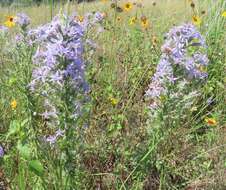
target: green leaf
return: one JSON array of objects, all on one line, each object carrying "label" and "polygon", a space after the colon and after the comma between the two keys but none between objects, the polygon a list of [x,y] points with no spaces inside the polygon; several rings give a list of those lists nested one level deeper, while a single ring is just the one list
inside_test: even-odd
[{"label": "green leaf", "polygon": [[24,127],[26,123],[27,124],[29,121],[29,119],[26,119],[21,122],[21,127]]},{"label": "green leaf", "polygon": [[28,160],[29,159],[31,158],[31,150],[29,146],[30,145],[23,145],[20,143],[18,143],[17,148],[18,149],[21,156],[22,157]]},{"label": "green leaf", "polygon": [[44,171],[44,169],[40,161],[38,160],[33,160],[29,162],[29,167],[30,171],[34,172],[36,175],[41,176],[43,175]]},{"label": "green leaf", "polygon": [[6,138],[7,138],[12,135],[19,132],[20,128],[20,123],[16,120],[12,120],[14,121],[11,121],[9,128],[9,130],[6,136]]},{"label": "green leaf", "polygon": [[24,173],[25,168],[24,164],[21,163],[19,166],[19,173],[17,177],[18,181],[19,189],[21,190],[25,190],[26,188],[25,189],[26,185],[26,180],[24,176],[25,176],[25,171]]}]

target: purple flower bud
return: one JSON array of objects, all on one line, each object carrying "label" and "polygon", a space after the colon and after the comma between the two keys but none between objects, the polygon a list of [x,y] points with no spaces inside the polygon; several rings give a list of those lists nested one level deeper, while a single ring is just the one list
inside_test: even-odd
[{"label": "purple flower bud", "polygon": [[16,23],[17,23],[22,27],[20,28],[25,29],[30,23],[30,19],[26,14],[22,13],[18,13],[16,16]]},{"label": "purple flower bud", "polygon": [[2,146],[0,144],[0,158],[4,156],[4,150]]},{"label": "purple flower bud", "polygon": [[1,26],[0,24],[0,32],[3,32],[4,33],[8,31],[8,28],[4,26]]},{"label": "purple flower bud", "polygon": [[56,143],[56,142],[58,138],[63,136],[64,135],[64,131],[60,129],[58,129],[54,135],[50,135],[47,137],[46,138],[46,142],[49,142],[50,144],[51,145],[55,143]]},{"label": "purple flower bud", "polygon": [[96,12],[94,16],[94,22],[98,22],[102,21],[104,17],[102,16],[104,15],[99,12]]}]

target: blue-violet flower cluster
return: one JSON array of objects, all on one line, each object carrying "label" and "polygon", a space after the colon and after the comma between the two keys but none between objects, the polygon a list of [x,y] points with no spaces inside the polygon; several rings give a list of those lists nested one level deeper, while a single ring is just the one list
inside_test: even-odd
[{"label": "blue-violet flower cluster", "polygon": [[30,18],[25,14],[23,13],[19,13],[16,15],[15,22],[24,30],[26,30],[27,26],[30,25],[30,20],[31,22]]},{"label": "blue-violet flower cluster", "polygon": [[168,90],[168,86],[176,83],[180,79],[185,80],[205,79],[207,77],[207,73],[205,71],[209,61],[205,52],[207,47],[206,48],[205,40],[197,30],[194,25],[190,24],[185,24],[180,26],[172,28],[166,36],[165,42],[161,49],[162,53],[161,58],[151,82],[147,91],[146,92],[146,96],[151,99],[150,108],[152,111],[160,107],[161,103],[161,97],[167,94]]},{"label": "blue-violet flower cluster", "polygon": [[[83,21],[76,19],[76,16],[68,17],[65,15],[61,14],[55,17],[52,22],[33,30],[29,31],[29,35],[33,42],[38,45],[37,51],[33,58],[33,62],[35,66],[32,76],[33,79],[30,84],[29,87],[32,92],[44,97],[44,112],[40,115],[46,120],[48,125],[52,127],[61,126],[61,129],[57,129],[56,134],[46,138],[46,140],[52,144],[56,141],[58,137],[62,136],[67,124],[65,122],[63,128],[60,120],[66,121],[66,117],[68,117],[76,119],[79,115],[81,104],[79,100],[77,100],[77,95],[81,94],[85,95],[89,88],[85,78],[85,63],[83,59],[85,38],[86,31],[97,22],[101,21],[104,18],[97,12],[92,18],[90,14],[86,16]],[[67,105],[67,116],[64,116],[61,111]]]}]

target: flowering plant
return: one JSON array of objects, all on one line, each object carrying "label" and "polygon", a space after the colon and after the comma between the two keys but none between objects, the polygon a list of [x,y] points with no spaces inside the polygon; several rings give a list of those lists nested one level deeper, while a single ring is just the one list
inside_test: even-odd
[{"label": "flowering plant", "polygon": [[197,30],[194,25],[190,24],[185,24],[171,29],[166,36],[165,42],[161,49],[162,50],[162,54],[161,58],[151,82],[147,91],[145,95],[151,99],[150,108],[151,110],[155,110],[161,107],[161,98],[169,93],[170,86],[172,85],[176,86],[178,84],[181,86],[182,83],[188,83],[193,80],[204,80],[207,76],[205,69],[209,62],[206,54],[205,53],[206,49],[205,40]]},{"label": "flowering plant", "polygon": [[57,130],[56,134],[52,135],[46,137],[46,140],[52,144],[57,140],[57,137],[63,136],[64,131],[70,126],[75,126],[75,121],[81,113],[82,103],[86,98],[88,90],[89,90],[88,85],[85,79],[85,62],[83,58],[84,49],[84,45],[87,40],[85,40],[86,31],[102,19],[102,15],[98,12],[94,16],[87,14],[83,20],[78,20],[77,15],[69,17],[63,14],[60,14],[54,18],[52,22],[29,32],[29,35],[38,46],[36,53],[33,58],[33,62],[35,66],[32,76],[32,80],[29,86],[30,90],[35,94],[44,98],[43,113],[40,114],[47,123],[51,130]]}]

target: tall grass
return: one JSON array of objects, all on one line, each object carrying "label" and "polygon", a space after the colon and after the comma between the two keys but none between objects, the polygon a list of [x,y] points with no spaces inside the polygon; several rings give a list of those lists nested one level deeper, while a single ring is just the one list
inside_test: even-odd
[{"label": "tall grass", "polygon": [[[202,23],[198,30],[206,37],[208,48],[208,55],[210,62],[207,81],[203,82],[197,90],[201,95],[193,100],[192,108],[188,110],[182,109],[185,103],[190,103],[190,96],[177,102],[170,102],[159,119],[153,122],[144,96],[161,55],[161,46],[164,41],[164,35],[172,26],[191,21],[193,12],[188,1],[176,0],[158,0],[154,6],[152,1],[146,0],[142,1],[144,8],[135,8],[127,13],[119,13],[110,7],[110,2],[104,3],[100,1],[89,3],[73,4],[69,2],[64,6],[60,4],[54,4],[54,0],[50,0],[48,5],[35,6],[16,8],[0,8],[0,22],[4,21],[6,15],[13,15],[18,12],[26,12],[32,19],[32,27],[48,22],[61,9],[69,14],[77,11],[79,15],[83,15],[87,12],[98,11],[108,13],[102,24],[105,31],[97,35],[92,31],[86,35],[96,40],[97,46],[94,55],[86,54],[85,58],[88,62],[86,75],[91,90],[89,94],[90,100],[85,106],[86,113],[79,122],[72,138],[65,144],[59,144],[57,148],[52,150],[45,144],[39,143],[38,135],[46,132],[45,122],[34,115],[42,110],[41,99],[33,97],[27,90],[27,85],[31,78],[31,71],[33,66],[31,62],[34,50],[27,47],[14,47],[7,38],[1,39],[0,62],[0,95],[0,110],[2,114],[0,118],[0,144],[4,144],[7,154],[0,162],[0,170],[3,174],[4,183],[12,189],[118,189],[122,190],[127,189],[163,190],[168,189],[207,189],[225,190],[226,186],[225,175],[225,147],[226,143],[225,132],[225,73],[225,19],[221,15],[226,8],[225,0],[213,1],[209,0],[195,1],[195,9],[202,19]],[[136,15],[139,19],[142,15],[147,17],[151,24],[147,30],[142,29],[139,23],[133,26],[128,24],[130,18]],[[37,168],[32,170],[26,159],[26,150],[21,151],[19,144],[28,144],[34,159],[40,161],[35,163]],[[57,158],[59,150],[69,150],[71,154],[70,161],[63,165],[66,155],[61,154],[62,158]],[[208,116],[217,119],[217,126],[213,127],[206,125],[205,120]],[[16,99],[18,103],[16,112],[10,109],[10,103],[12,99]],[[16,126],[20,126],[18,131],[7,137],[9,130],[15,130]],[[122,5],[127,1],[121,1],[118,5]],[[79,123],[87,123],[88,128]],[[70,173],[70,177],[66,177],[66,171]],[[122,18],[120,22],[116,21],[118,17]],[[194,89],[187,89],[188,93]],[[206,11],[202,16],[201,11]],[[157,39],[154,44],[153,38]]]}]

